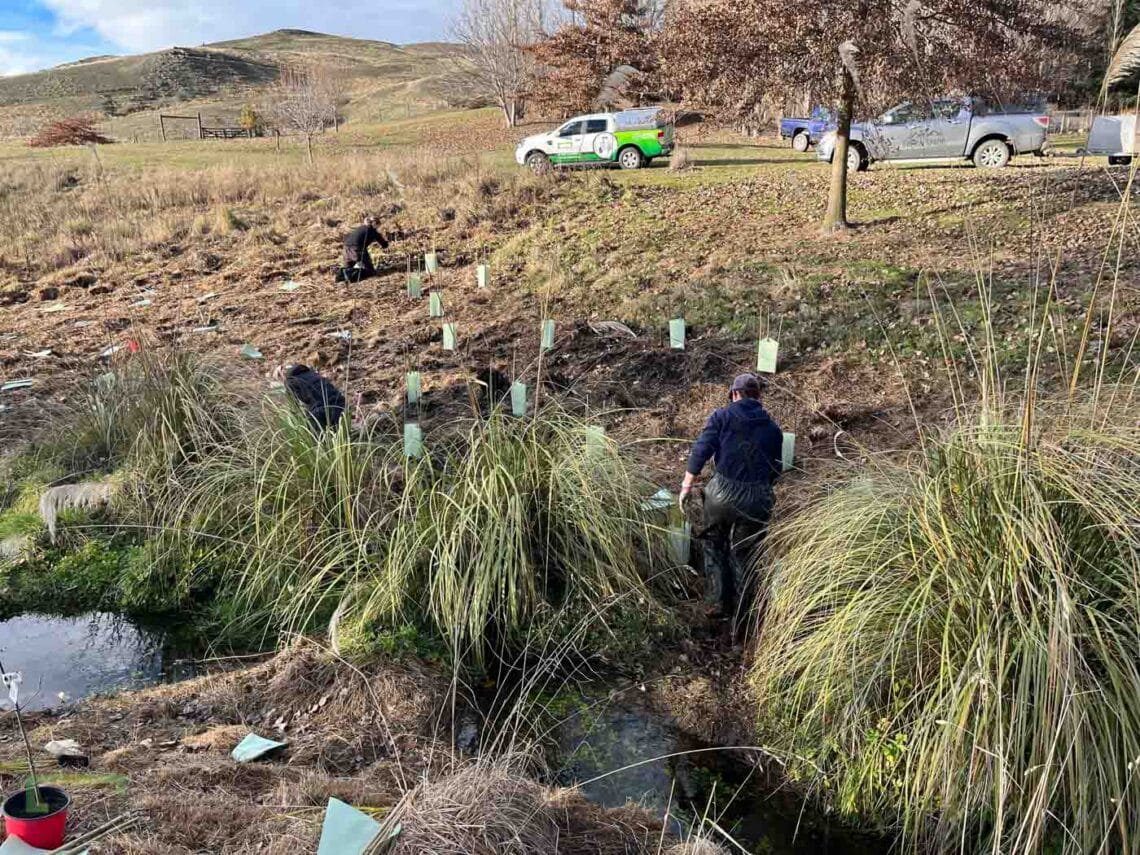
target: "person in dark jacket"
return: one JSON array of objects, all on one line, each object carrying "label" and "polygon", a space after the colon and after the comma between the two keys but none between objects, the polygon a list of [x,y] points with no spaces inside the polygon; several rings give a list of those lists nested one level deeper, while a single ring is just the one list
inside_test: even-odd
[{"label": "person in dark jacket", "polygon": [[379,244],[382,249],[387,248],[389,242],[375,228],[374,217],[366,216],[362,224],[349,232],[344,241],[344,268],[347,279],[351,275],[355,281],[375,275],[375,268],[367,248],[373,244]]},{"label": "person in dark jacket", "polygon": [[706,600],[711,605],[719,604],[722,616],[733,619],[741,606],[748,608],[750,598],[745,573],[748,553],[757,547],[765,535],[775,501],[774,486],[781,473],[783,436],[781,429],[761,404],[762,384],[754,374],[741,374],[733,380],[729,393],[730,403],[712,414],[693,446],[680,493],[682,509],[696,479],[710,459],[715,460],[715,473],[705,488],[703,513],[706,529],[703,539],[706,581]]},{"label": "person in dark jacket", "polygon": [[336,429],[346,410],[346,404],[344,396],[337,387],[309,367],[299,364],[288,364],[280,367],[275,375],[284,385],[289,394],[305,409],[317,429]]}]

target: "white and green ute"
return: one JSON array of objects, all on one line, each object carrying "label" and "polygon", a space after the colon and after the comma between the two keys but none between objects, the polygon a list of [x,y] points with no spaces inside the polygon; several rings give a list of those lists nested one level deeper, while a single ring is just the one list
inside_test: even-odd
[{"label": "white and green ute", "polygon": [[636,169],[648,165],[652,158],[669,155],[673,147],[673,127],[658,107],[610,113],[602,113],[574,117],[560,127],[543,134],[533,135],[520,142],[516,150],[516,162],[542,173],[552,165],[598,164],[615,163],[625,169]]}]

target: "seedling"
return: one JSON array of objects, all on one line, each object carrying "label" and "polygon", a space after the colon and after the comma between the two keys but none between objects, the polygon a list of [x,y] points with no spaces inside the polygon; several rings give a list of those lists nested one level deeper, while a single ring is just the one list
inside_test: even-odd
[{"label": "seedling", "polygon": [[670,337],[670,344],[672,349],[684,350],[686,341],[686,325],[684,319],[671,319],[669,323]]},{"label": "seedling", "polygon": [[759,341],[758,348],[757,370],[764,373],[776,373],[777,365],[778,347],[778,343],[775,339],[766,338]]},{"label": "seedling", "polygon": [[23,741],[27,759],[29,772],[28,785],[25,796],[25,811],[31,815],[48,813],[48,805],[40,798],[38,778],[35,766],[33,754],[22,719],[22,711],[19,701],[19,688],[22,682],[22,676],[20,672],[7,672],[0,662],[0,680],[7,690],[8,698],[14,708],[19,731]]}]

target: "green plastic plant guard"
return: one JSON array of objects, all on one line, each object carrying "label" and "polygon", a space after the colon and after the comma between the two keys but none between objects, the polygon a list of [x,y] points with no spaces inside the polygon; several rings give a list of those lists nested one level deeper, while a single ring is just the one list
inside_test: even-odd
[{"label": "green plastic plant guard", "polygon": [[442,298],[440,292],[431,292],[429,302],[429,317],[434,318],[439,318],[443,316]]},{"label": "green plastic plant guard", "polygon": [[285,747],[286,743],[273,741],[252,733],[248,733],[231,752],[231,757],[239,763],[246,763],[264,757]]},{"label": "green plastic plant guard", "polygon": [[606,438],[604,427],[594,425],[586,427],[586,440],[587,450],[592,451],[599,451],[605,448]]},{"label": "green plastic plant guard", "polygon": [[522,417],[526,415],[527,409],[527,393],[528,389],[527,384],[520,381],[515,381],[511,384],[510,393],[512,414],[517,417]]},{"label": "green plastic plant guard", "polygon": [[0,385],[0,392],[6,392],[31,387],[36,382],[32,379],[20,379],[6,382]]},{"label": "green plastic plant guard", "polygon": [[760,339],[758,346],[757,370],[763,373],[776,373],[778,349],[778,342],[773,339]]},{"label": "green plastic plant guard", "polygon": [[407,404],[412,405],[419,403],[421,392],[421,378],[419,372],[408,372],[406,375],[406,384]]},{"label": "green plastic plant guard", "polygon": [[542,325],[541,332],[541,341],[540,346],[543,351],[551,350],[554,346],[555,330],[555,322],[552,320],[545,320]]},{"label": "green plastic plant guard", "polygon": [[435,274],[438,269],[438,257],[436,251],[425,253],[424,259],[426,271],[430,274]]},{"label": "green plastic plant guard", "polygon": [[[361,855],[381,832],[381,824],[366,814],[335,798],[330,798],[327,807],[317,851],[317,855]],[[389,839],[397,837],[402,829],[397,825],[389,834]]]},{"label": "green plastic plant guard", "polygon": [[688,565],[690,557],[692,526],[687,521],[679,526],[671,527],[668,532],[670,553],[677,565]]},{"label": "green plastic plant guard", "polygon": [[667,488],[662,487],[654,494],[643,502],[641,506],[643,510],[650,511],[667,511],[672,509],[676,500],[675,495]]},{"label": "green plastic plant guard", "polygon": [[404,453],[407,458],[420,458],[423,454],[423,438],[421,426],[417,423],[405,423],[404,428]]},{"label": "green plastic plant guard", "polygon": [[783,471],[787,471],[793,468],[795,450],[796,434],[794,433],[785,432],[783,435],[782,458],[782,467]]},{"label": "green plastic plant guard", "polygon": [[409,274],[407,284],[407,292],[409,297],[418,298],[422,298],[422,277],[418,274]]},{"label": "green plastic plant guard", "polygon": [[443,326],[443,349],[449,351],[455,351],[457,344],[457,328],[455,323],[445,323]]},{"label": "green plastic plant guard", "polygon": [[488,265],[483,264],[478,265],[476,270],[477,276],[477,284],[478,288],[487,288],[489,280],[489,270]]},{"label": "green plastic plant guard", "polygon": [[684,350],[686,341],[686,327],[684,319],[671,319],[669,323],[670,335],[670,342],[671,348],[675,349]]},{"label": "green plastic plant guard", "polygon": [[[30,845],[14,835],[10,835],[0,847],[0,855],[50,855],[58,850],[52,850],[44,849]],[[67,850],[68,854],[81,855],[88,855],[89,851],[87,848],[79,851]]]},{"label": "green plastic plant guard", "polygon": [[279,290],[285,292],[292,292],[300,289],[300,284],[294,281],[290,280],[279,286]]},{"label": "green plastic plant guard", "polygon": [[247,343],[240,348],[239,354],[244,358],[254,360],[259,360],[263,359],[263,355],[257,347],[251,344]]}]

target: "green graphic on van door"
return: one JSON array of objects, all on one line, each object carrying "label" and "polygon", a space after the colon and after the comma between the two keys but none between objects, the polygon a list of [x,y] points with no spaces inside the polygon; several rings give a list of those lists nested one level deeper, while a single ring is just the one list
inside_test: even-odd
[{"label": "green graphic on van door", "polygon": [[540,169],[544,163],[559,165],[616,162],[628,169],[646,165],[654,158],[670,154],[673,147],[674,126],[658,107],[575,117],[550,132],[529,137],[521,141],[516,150],[516,162]]}]

